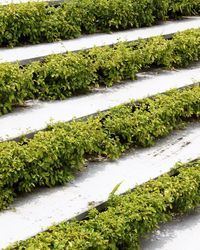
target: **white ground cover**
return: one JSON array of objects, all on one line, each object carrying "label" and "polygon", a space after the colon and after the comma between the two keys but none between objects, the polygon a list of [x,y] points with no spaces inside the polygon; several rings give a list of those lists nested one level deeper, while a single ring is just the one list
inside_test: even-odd
[{"label": "white ground cover", "polygon": [[141,248],[143,250],[195,250],[199,250],[200,248],[200,208],[199,206],[196,210],[188,214],[177,218],[172,221],[162,225],[159,230],[158,230],[147,239],[142,241]]},{"label": "white ground cover", "polygon": [[[84,171],[78,174],[73,182],[60,187],[40,189],[30,194],[25,194],[17,198],[9,210],[0,213],[0,249],[16,241],[30,237],[46,229],[51,225],[71,218],[83,212],[87,211],[91,204],[97,205],[107,200],[109,194],[118,183],[123,181],[117,193],[121,193],[163,173],[168,171],[178,161],[186,162],[199,157],[200,129],[199,123],[193,123],[183,130],[173,132],[170,136],[158,141],[154,147],[143,149],[132,150],[116,161],[93,162],[88,164]],[[35,101],[27,102],[28,108],[18,108],[15,112],[0,117],[0,140],[12,139],[27,133],[32,133],[45,128],[50,121],[68,121],[75,117],[78,118],[93,114],[99,111],[103,111],[119,104],[157,94],[175,87],[178,88],[189,85],[196,81],[200,81],[200,62],[194,66],[187,69],[173,71],[154,71],[146,73],[139,73],[137,81],[128,81],[124,84],[117,85],[111,88],[96,90],[87,95],[70,98],[64,101],[48,102],[41,102]],[[168,37],[177,32],[192,28],[200,28],[200,17],[191,17],[183,20],[162,23],[152,27],[136,29],[108,34],[98,34],[83,36],[77,39],[52,43],[26,46],[9,49],[0,47],[0,62],[10,62],[19,61],[26,63],[52,54],[63,53],[67,51],[77,51],[94,47],[114,44],[120,41],[133,41],[138,39],[161,35]],[[200,212],[197,208],[197,212],[164,225],[154,234],[149,239],[142,242],[142,249],[147,250],[184,250],[188,249],[199,250]],[[5,0],[0,3],[18,2],[21,0]]]},{"label": "white ground cover", "polygon": [[39,102],[37,101],[29,103],[30,107],[19,109],[9,114],[0,117],[0,140],[14,139],[24,134],[29,134],[46,128],[49,123],[61,121],[68,121],[75,117],[78,118],[93,114],[99,111],[103,111],[120,104],[128,102],[133,99],[135,100],[167,91],[172,88],[180,88],[192,84],[196,81],[200,81],[200,63],[198,63],[187,69],[182,69],[174,71],[167,71],[161,70],[160,72],[154,71],[146,73],[142,73],[138,74],[139,78],[135,81],[128,81],[110,88],[104,88],[88,95],[84,95],[67,99],[62,101],[48,102]]},{"label": "white ground cover", "polygon": [[33,45],[11,48],[0,48],[0,63],[7,62],[14,62],[19,61],[24,64],[36,60],[40,59],[48,55],[55,54],[59,54],[64,53],[68,51],[77,51],[91,48],[95,46],[99,46],[110,45],[115,44],[120,41],[134,41],[140,38],[148,38],[161,35],[168,37],[171,37],[174,33],[185,30],[193,28],[200,28],[200,17],[187,17],[183,20],[171,21],[163,22],[159,24],[151,27],[135,29],[124,31],[116,32],[109,34],[98,34],[84,35],[80,38],[74,39],[58,42]]},{"label": "white ground cover", "polygon": [[[170,170],[173,165],[178,161],[186,162],[195,159],[199,156],[200,134],[200,123],[194,123],[189,125],[185,129],[173,132],[171,135],[158,141],[155,146],[149,148],[132,150],[118,160],[114,161],[95,162],[89,163],[86,169],[77,175],[74,181],[61,187],[40,189],[30,194],[26,194],[16,199],[10,210],[6,211],[0,213],[0,246],[3,248],[16,241],[30,237],[47,228],[54,223],[59,223],[85,211],[90,207],[90,204],[97,205],[107,200],[109,194],[112,190],[119,182],[123,181],[118,191],[118,194],[133,188],[137,184],[141,184]],[[177,250],[176,248],[170,250]]]}]

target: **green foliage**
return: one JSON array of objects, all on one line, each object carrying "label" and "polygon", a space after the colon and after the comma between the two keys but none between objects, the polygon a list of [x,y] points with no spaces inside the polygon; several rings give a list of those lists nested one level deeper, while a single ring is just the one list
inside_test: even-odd
[{"label": "green foliage", "polygon": [[200,85],[194,86],[179,90],[174,90],[150,98],[146,98],[137,102],[132,102],[126,105],[118,106],[106,112],[90,117],[85,120],[77,120],[65,123],[60,123],[50,126],[47,131],[43,131],[36,133],[32,139],[18,142],[12,141],[0,143],[0,209],[3,209],[12,202],[14,196],[20,192],[30,192],[36,188],[42,186],[47,186],[49,187],[65,183],[72,179],[75,173],[83,167],[86,160],[92,157],[106,157],[112,159],[116,159],[127,149],[131,147],[138,146],[146,147],[153,145],[157,138],[167,135],[181,123],[188,120],[198,118],[200,114]]},{"label": "green foliage", "polygon": [[76,23],[73,12],[70,16],[71,11],[75,11],[72,3],[71,9],[50,7],[47,3],[43,3],[39,2],[37,3],[31,2],[33,3],[25,3],[14,5],[13,4],[4,6],[0,6],[0,24],[1,22],[0,45],[2,46],[6,46],[8,45],[12,47],[21,44],[31,43],[33,44],[46,41],[51,42],[61,39],[68,38],[72,38],[76,37],[80,35],[80,27]]},{"label": "green foliage", "polygon": [[110,191],[108,199],[112,199],[112,198],[115,194],[123,182],[122,180],[120,183],[119,181],[118,185],[117,183],[111,192]]},{"label": "green foliage", "polygon": [[50,42],[62,39],[68,39],[77,37],[84,33],[92,33],[100,31],[108,31],[126,29],[133,27],[149,26],[158,21],[165,20],[172,16],[177,17],[184,15],[194,15],[200,13],[199,0],[125,0],[66,0],[61,6],[55,7],[50,6],[46,3],[36,2],[38,3],[24,3],[16,5],[12,4],[5,6],[0,6],[0,22],[1,26],[0,35],[0,46],[15,46],[21,44],[31,43]]},{"label": "green foliage", "polygon": [[200,0],[170,0],[169,3],[169,14],[175,17],[179,15],[183,15],[185,16],[194,14],[198,14],[200,10]]},{"label": "green foliage", "polygon": [[160,223],[168,221],[177,213],[181,214],[190,210],[196,207],[200,204],[200,159],[190,164],[180,164],[175,175],[171,175],[171,173],[165,174],[155,180],[151,180],[144,184],[138,187],[133,191],[121,196],[113,196],[112,203],[108,203],[107,211],[99,212],[93,208],[89,215],[89,219],[82,221],[70,222],[64,222],[56,226],[51,227],[46,231],[39,234],[34,237],[24,241],[19,242],[7,248],[7,250],[38,249],[62,249],[85,250],[90,249],[99,250],[128,249],[135,250],[140,249],[139,239],[147,234],[158,228]]},{"label": "green foliage", "polygon": [[195,30],[188,30],[183,33],[185,34],[181,33],[181,32],[174,35],[172,44],[173,50],[173,54],[172,65],[177,66],[186,66],[190,64],[191,62],[199,60],[200,56],[200,29],[197,29],[196,32],[192,32]]},{"label": "green foliage", "polygon": [[63,55],[52,55],[44,59],[43,62],[34,62],[26,66],[22,66],[17,63],[13,64],[9,63],[5,64],[0,64],[0,98],[1,102],[0,107],[0,115],[11,111],[14,106],[22,104],[25,100],[30,99],[51,100],[64,99],[70,96],[88,91],[95,86],[104,85],[109,87],[126,79],[135,79],[138,72],[142,69],[154,66],[164,66],[169,68],[185,66],[192,62],[200,60],[200,29],[194,29],[181,32],[173,36],[172,40],[167,40],[162,37],[157,37],[146,40],[140,40],[129,43],[119,43],[111,47],[107,46],[95,48],[75,53],[67,53]]},{"label": "green foliage", "polygon": [[6,63],[4,64],[0,64],[0,115],[4,114],[11,111],[13,107],[12,106],[17,104],[18,105],[22,104],[23,103],[25,98],[26,98],[27,93],[26,93],[29,86],[30,81],[29,80],[27,74],[24,70],[20,69],[20,65],[18,63],[14,64]]},{"label": "green foliage", "polygon": [[35,62],[29,65],[25,69],[28,75],[31,75],[32,80],[32,84],[30,89],[27,95],[31,98],[56,100],[57,99],[63,99],[81,91],[85,91],[89,89],[90,85],[95,81],[96,77],[95,71],[96,69],[91,60],[90,60],[80,53],[69,53],[65,55],[53,55],[46,58],[43,63]]}]

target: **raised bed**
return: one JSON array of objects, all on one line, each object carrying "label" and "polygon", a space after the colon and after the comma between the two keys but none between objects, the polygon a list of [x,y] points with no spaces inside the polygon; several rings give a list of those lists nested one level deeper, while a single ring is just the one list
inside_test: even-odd
[{"label": "raised bed", "polygon": [[197,85],[177,90],[175,90],[134,102],[116,107],[108,111],[89,118],[85,120],[75,121],[68,123],[63,123],[55,124],[46,131],[37,133],[33,138],[29,140],[25,138],[18,142],[13,141],[0,143],[0,160],[1,187],[0,198],[0,209],[4,209],[13,202],[16,195],[20,192],[30,192],[39,187],[45,186],[50,187],[68,182],[74,177],[74,174],[81,169],[86,161],[98,157],[104,157],[112,159],[116,159],[129,148],[141,146],[145,147],[153,145],[157,139],[167,135],[184,122],[188,122],[192,119],[199,120],[200,104],[200,87],[198,83]]},{"label": "raised bed", "polygon": [[172,17],[178,18],[183,15],[195,15],[199,13],[199,0],[183,0],[176,2],[169,0],[153,0],[155,1],[143,0],[138,1],[132,0],[128,0],[125,2],[122,0],[115,1],[111,0],[72,0],[68,0],[62,5],[55,8],[46,3],[40,2],[2,6],[0,6],[0,19],[2,23],[0,37],[0,46],[15,46],[21,44],[25,44],[29,43],[33,44],[47,41],[48,42],[79,37],[82,33],[94,33],[98,31],[106,31],[123,30],[138,27],[150,26],[156,22],[168,19]]},{"label": "raised bed", "polygon": [[[162,139],[153,147],[133,150],[124,155],[117,161],[93,162],[88,163],[87,168],[81,173],[77,175],[75,180],[65,186],[48,189],[40,189],[31,194],[27,194],[17,198],[15,202],[11,205],[10,210],[0,213],[0,246],[5,248],[9,244],[19,240],[25,239],[32,236],[41,231],[45,230],[51,225],[71,218],[86,211],[93,206],[99,205],[106,201],[110,193],[117,184],[123,181],[117,192],[119,194],[125,192],[126,190],[134,188],[136,184],[141,184],[164,173],[169,171],[174,164],[178,161],[186,162],[195,159],[199,156],[200,130],[199,123],[193,123],[183,130],[174,131],[171,135]],[[79,218],[83,218],[86,214],[82,214]]]},{"label": "raised bed", "polygon": [[164,92],[172,88],[178,88],[193,84],[196,80],[196,82],[200,81],[200,64],[198,63],[191,68],[173,71],[154,71],[138,74],[138,80],[134,81],[127,81],[120,85],[113,86],[112,88],[104,88],[89,94],[71,98],[66,100],[53,102],[33,102],[27,103],[27,107],[18,109],[14,112],[0,117],[0,139],[3,141],[18,138],[25,133],[30,136],[38,131],[46,128],[48,123],[54,123],[60,121],[66,122],[71,120],[76,117],[79,118],[97,113],[99,111],[104,111],[117,105],[128,102],[132,99],[138,100],[138,99]]},{"label": "raised bed", "polygon": [[[199,125],[200,106],[199,83],[189,89],[174,90],[164,95],[126,104],[105,113],[96,114],[97,110],[103,111],[120,103],[129,102],[133,97],[137,99],[162,92],[172,87],[184,87],[199,79],[199,67],[197,63],[193,68],[177,71],[178,81],[165,85],[157,81],[166,75],[171,82],[176,74],[162,71],[160,76],[154,77],[157,71],[138,74],[139,78],[134,87],[132,81],[125,81],[126,86],[119,85],[114,88],[94,90],[90,95],[77,97],[61,102],[33,102],[29,109],[19,108],[15,113],[1,117],[0,122],[4,129],[8,123],[20,122],[11,128],[18,130],[15,137],[10,130],[7,139],[2,128],[3,140],[16,138],[21,135],[24,129],[31,139],[24,137],[18,142],[14,141],[0,143],[0,207],[5,210],[9,204],[11,209],[0,213],[0,248],[21,239],[25,239],[46,229],[52,224],[67,220],[78,214],[77,219],[84,219],[89,207],[99,205],[104,209],[109,193],[125,178],[117,193],[122,193],[167,171],[175,162],[192,160],[199,157],[200,130]],[[67,72],[59,71],[55,79],[55,65],[64,69],[62,55],[53,56],[45,70],[41,73],[43,63],[35,62],[34,67],[15,64],[11,63],[1,67],[2,96],[0,105],[2,114],[11,111],[13,106],[24,105],[24,100],[30,99],[53,100],[66,97],[79,93],[73,90],[76,84],[91,85],[102,85],[110,86],[123,80],[134,79],[138,71],[152,65],[169,67],[186,66],[191,62],[198,61],[200,57],[199,33],[190,38],[190,31],[184,36],[178,35],[173,49],[160,38],[147,49],[145,54],[142,47],[140,55],[145,55],[134,69],[132,60],[118,60],[119,54],[131,54],[121,43],[121,53],[115,53],[117,61],[103,55],[99,64],[94,60],[90,64],[100,65],[94,69],[77,56],[83,49],[82,57],[86,57],[87,46],[102,46],[101,37],[109,45],[115,44],[118,38],[125,40],[124,34],[128,35],[127,41],[139,36],[126,31],[108,35],[103,34],[91,35],[87,41],[85,36],[73,41],[65,41],[75,53],[70,53],[66,61],[73,59],[68,71],[75,70],[68,80],[69,86],[64,83],[64,89],[69,88],[67,93],[57,88],[65,77]],[[1,6],[0,17],[2,24],[0,42],[2,46],[56,41],[61,38],[71,39],[88,32],[119,30],[151,25],[165,19],[200,13],[199,0],[183,0],[178,1],[154,0],[127,1],[117,0],[70,0],[62,6],[51,7],[46,3],[38,3]],[[89,244],[91,249],[95,249],[99,243],[100,249],[132,248],[137,247],[139,237],[154,229],[158,223],[169,219],[174,212],[184,212],[199,204],[199,166],[190,171],[187,165],[187,174],[180,178],[178,169],[173,170],[168,177],[161,177],[160,182],[146,195],[142,191],[133,204],[140,203],[139,213],[134,210],[128,211],[134,207],[132,203],[122,211],[124,202],[117,198],[120,204],[118,212],[109,214],[110,210],[98,215],[96,211],[91,212],[91,219],[86,222],[80,222],[69,224],[73,231],[69,232],[65,224],[55,227],[35,240],[31,239],[26,243],[20,243],[35,249],[45,249],[48,244],[53,248],[68,248],[86,250]],[[59,43],[53,43],[54,51],[49,52],[50,45],[28,46],[24,49],[47,49],[43,55],[36,54],[32,58],[25,56],[20,63],[25,64],[30,60],[41,59],[48,54],[65,53],[67,48],[61,48]],[[34,133],[47,127],[47,123],[52,116],[52,112],[57,113],[54,117],[56,121],[61,120],[66,113],[65,121],[70,121],[74,115],[85,119],[50,126],[46,131],[39,132],[32,138]],[[199,17],[184,20],[185,24],[199,27]],[[95,58],[103,54],[100,48],[95,48],[91,54]],[[150,207],[142,205],[157,191]],[[7,51],[25,53],[22,47],[11,50],[1,49],[0,53]],[[20,131],[18,127],[23,118],[30,119]],[[177,127],[180,128],[185,121],[189,127],[181,131],[174,131]],[[74,48],[74,42],[80,44],[81,40],[86,43],[85,48],[81,47]],[[148,149],[137,148],[151,146],[158,140],[158,145]],[[40,187],[51,187],[58,184],[64,184],[63,186],[50,189]],[[117,161],[106,160],[118,158],[123,152],[123,157]],[[70,238],[73,233],[73,239],[66,243],[62,240]],[[45,115],[40,124],[38,114]],[[78,71],[73,66],[77,58]],[[7,95],[10,103],[3,104]],[[53,85],[52,89],[46,89],[48,83]],[[72,105],[77,105],[70,114],[66,114],[72,109]],[[139,216],[132,222],[128,221],[136,215]],[[42,77],[43,73],[48,75],[44,82]],[[161,138],[172,132],[172,135],[165,139]],[[32,122],[29,132],[25,129]],[[157,32],[159,26],[150,29]],[[88,100],[92,102],[88,106],[84,105]],[[171,34],[167,33],[164,38],[170,38]],[[104,48],[107,53],[112,47]],[[139,30],[149,31],[150,27]],[[125,62],[129,68],[122,67]],[[79,75],[86,79],[75,78]],[[33,193],[24,195],[24,191]],[[129,228],[135,224],[133,231]],[[129,244],[134,237],[133,245]],[[29,67],[29,71],[25,71],[25,67]],[[134,147],[137,149],[126,152]],[[92,113],[94,117],[87,118]],[[89,89],[79,88],[84,91]],[[138,15],[134,15],[135,9]],[[66,231],[63,235],[63,227]],[[46,244],[44,240],[51,242]],[[94,162],[98,158],[99,162]]]},{"label": "raised bed", "polygon": [[144,184],[135,188],[132,192],[119,197],[112,195],[105,211],[99,213],[97,209],[89,212],[89,219],[81,222],[78,221],[69,223],[65,222],[59,225],[53,227],[33,238],[9,248],[7,249],[39,248],[37,247],[55,249],[58,247],[72,249],[114,249],[128,248],[131,249],[138,249],[140,236],[144,236],[158,227],[159,223],[171,220],[175,214],[186,212],[199,205],[200,161],[198,160],[185,165],[181,164],[164,176],[159,177],[155,180],[151,180]]},{"label": "raised bed", "polygon": [[82,37],[71,40],[65,40],[57,42],[51,43],[47,43],[35,45],[28,45],[21,47],[11,48],[0,48],[0,63],[9,62],[14,62],[18,61],[22,64],[26,64],[36,60],[40,60],[49,55],[54,54],[60,54],[68,52],[72,52],[89,49],[95,46],[100,46],[111,45],[115,44],[119,42],[129,42],[134,41],[140,39],[144,39],[152,37],[161,35],[167,38],[171,38],[173,34],[189,29],[193,28],[195,29],[200,28],[200,17],[196,16],[197,17],[185,17],[184,19],[171,21],[162,22],[151,27],[140,28],[123,31],[116,31],[109,34],[97,34],[83,35]]},{"label": "raised bed", "polygon": [[146,40],[141,40],[130,43],[120,43],[112,47],[107,46],[98,48],[94,48],[83,52],[75,53],[68,53],[64,55],[53,55],[47,58],[42,62],[33,62],[32,64],[23,66],[17,63],[13,64],[9,63],[0,65],[0,78],[1,90],[0,94],[2,101],[0,104],[0,113],[4,114],[12,111],[13,107],[23,104],[25,100],[29,99],[52,100],[61,100],[80,93],[85,93],[96,86],[110,86],[126,79],[135,79],[138,72],[152,66],[164,66],[168,68],[186,66],[193,62],[198,61],[200,57],[200,29],[191,29],[174,35],[171,40],[167,40],[162,37],[157,37]]}]

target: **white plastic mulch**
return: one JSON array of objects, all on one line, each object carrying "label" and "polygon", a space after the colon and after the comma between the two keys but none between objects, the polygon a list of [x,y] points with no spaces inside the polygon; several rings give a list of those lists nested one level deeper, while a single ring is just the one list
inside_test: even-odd
[{"label": "white plastic mulch", "polygon": [[[110,192],[119,182],[123,181],[117,193],[121,193],[163,173],[168,171],[177,161],[189,161],[198,157],[200,150],[200,123],[193,123],[183,130],[174,132],[166,138],[160,140],[154,147],[143,149],[132,150],[117,161],[107,161],[96,163],[89,163],[87,168],[77,176],[74,181],[64,186],[48,189],[41,189],[17,198],[9,211],[0,212],[0,249],[18,240],[26,239],[46,229],[51,225],[73,217],[78,214],[88,210],[91,204],[96,205],[106,201]],[[0,139],[4,140],[18,137],[23,134],[33,133],[46,127],[50,121],[68,121],[75,117],[78,118],[93,114],[99,111],[103,111],[120,104],[166,91],[174,87],[178,88],[189,85],[196,81],[200,81],[200,62],[191,68],[174,71],[154,71],[146,73],[140,73],[137,81],[131,81],[106,89],[97,90],[87,95],[70,98],[64,101],[48,102],[29,102],[27,108],[19,108],[14,112],[0,117]],[[99,46],[115,44],[119,41],[130,41],[160,35],[170,36],[177,32],[192,28],[200,28],[200,17],[191,17],[183,20],[163,23],[152,27],[137,29],[109,34],[97,34],[86,36],[76,39],[48,44],[32,45],[9,49],[0,47],[0,62],[10,62],[19,61],[26,63],[51,54],[73,51]],[[142,241],[142,249],[147,250],[157,249],[168,250],[199,250],[199,242],[200,216],[198,208],[196,213],[176,220],[165,225],[147,240]]]},{"label": "white plastic mulch", "polygon": [[138,80],[134,81],[129,81],[111,88],[105,88],[90,94],[69,98],[63,101],[47,102],[34,102],[28,107],[19,109],[9,114],[0,117],[0,140],[6,140],[15,138],[20,136],[23,134],[29,134],[46,128],[49,123],[61,121],[68,121],[75,117],[78,118],[94,114],[99,111],[103,111],[120,104],[128,102],[133,99],[137,100],[138,99],[164,92],[172,88],[178,88],[192,84],[197,81],[200,81],[200,62],[192,67],[175,71],[164,71],[156,72],[158,71],[138,74],[139,76]]},{"label": "white plastic mulch", "polygon": [[173,132],[170,136],[160,140],[154,147],[142,149],[133,150],[128,153],[116,161],[108,161],[96,163],[89,163],[86,169],[76,177],[76,179],[71,183],[61,187],[41,189],[33,193],[17,198],[10,210],[0,213],[0,246],[3,248],[16,241],[28,238],[47,228],[54,223],[59,223],[85,211],[90,207],[90,204],[97,205],[107,200],[109,194],[112,190],[119,182],[123,181],[117,193],[121,193],[133,187],[170,170],[171,167],[178,161],[186,162],[194,159],[199,156],[200,135],[200,123],[193,123],[183,130]]},{"label": "white plastic mulch", "polygon": [[199,207],[194,211],[193,211],[187,215],[182,216],[175,219],[171,222],[162,225],[159,230],[158,230],[153,234],[148,237],[148,239],[142,241],[141,248],[143,250],[195,250],[199,250],[200,248],[200,236],[199,238],[200,230],[200,207]]},{"label": "white plastic mulch", "polygon": [[120,41],[128,41],[128,42],[137,40],[140,38],[148,38],[161,35],[165,36],[170,37],[177,32],[182,31],[193,28],[200,28],[200,17],[186,17],[185,19],[181,20],[163,22],[157,25],[151,27],[135,29],[117,32],[109,34],[99,34],[85,35],[79,38],[58,42],[33,45],[11,48],[0,48],[0,63],[7,62],[14,62],[19,61],[22,63],[28,63],[32,61],[37,60],[49,55],[54,54],[59,54],[64,53],[68,51],[77,51],[91,48],[95,46],[99,46],[110,45],[115,44]]}]

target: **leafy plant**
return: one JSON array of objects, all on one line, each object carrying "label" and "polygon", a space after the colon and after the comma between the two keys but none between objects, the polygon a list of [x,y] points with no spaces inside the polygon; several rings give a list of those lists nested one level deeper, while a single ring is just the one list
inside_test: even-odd
[{"label": "leafy plant", "polygon": [[198,120],[200,113],[200,87],[198,84],[194,86],[179,90],[174,90],[158,95],[135,102],[118,106],[106,112],[90,117],[85,120],[75,120],[71,122],[64,123],[60,123],[50,126],[47,131],[43,131],[36,133],[32,139],[22,141],[18,143],[14,141],[2,142],[0,144],[0,209],[3,209],[10,204],[15,196],[20,192],[30,192],[38,187],[45,186],[49,187],[65,183],[71,180],[76,172],[82,169],[86,160],[97,157],[101,158],[104,157],[112,159],[116,159],[126,150],[131,147],[138,146],[146,147],[154,144],[157,138],[165,136],[184,122],[188,121],[192,118]]},{"label": "leafy plant", "polygon": [[120,183],[119,181],[118,185],[117,183],[111,192],[110,193],[108,199],[112,199],[112,198],[115,194],[123,182],[122,180]]},{"label": "leafy plant", "polygon": [[151,180],[135,188],[135,190],[121,196],[114,196],[112,202],[107,204],[107,209],[103,212],[99,212],[95,209],[90,211],[88,220],[72,222],[64,222],[58,225],[51,227],[46,231],[24,241],[18,242],[7,248],[7,250],[28,249],[71,249],[75,250],[98,249],[130,249],[135,250],[140,249],[140,238],[158,228],[160,223],[171,220],[175,215],[184,213],[196,207],[200,204],[200,159],[188,165],[182,164],[177,168],[177,172],[174,176],[169,173],[163,175],[154,180]]},{"label": "leafy plant", "polygon": [[77,37],[84,33],[92,33],[100,31],[110,31],[124,29],[128,29],[132,27],[136,27],[149,26],[158,21],[169,19],[170,17],[179,18],[184,15],[195,15],[200,13],[200,0],[125,0],[127,1],[120,0],[66,0],[62,5],[54,7],[50,6],[46,3],[41,2],[23,3],[16,5],[12,4],[4,6],[0,6],[0,22],[1,26],[0,35],[0,46],[10,46],[12,47],[20,44],[48,42],[52,42],[62,39],[69,39]]},{"label": "leafy plant", "polygon": [[30,99],[51,100],[64,99],[70,96],[85,92],[94,87],[101,85],[109,87],[126,79],[135,79],[138,72],[143,69],[155,66],[163,66],[170,68],[185,66],[192,62],[200,60],[200,29],[182,31],[174,36],[171,40],[167,40],[162,37],[157,37],[146,40],[140,40],[129,43],[120,43],[111,47],[107,46],[92,49],[75,53],[67,53],[63,55],[53,55],[46,58],[41,62],[34,62],[25,66],[20,65],[17,63],[13,64],[9,63],[4,64],[0,64],[0,98],[1,102],[0,107],[0,115],[11,111],[17,105],[22,104],[25,100]]}]

